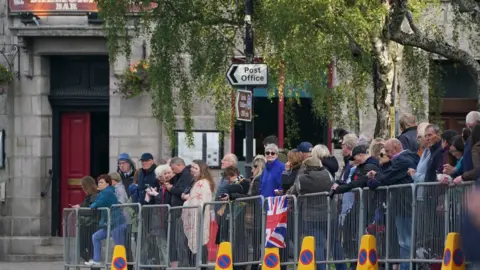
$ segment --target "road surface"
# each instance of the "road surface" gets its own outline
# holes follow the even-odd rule
[[[64,262],[40,262],[36,263],[32,262],[18,263],[12,263],[0,262],[0,270],[64,270],[63,263]]]

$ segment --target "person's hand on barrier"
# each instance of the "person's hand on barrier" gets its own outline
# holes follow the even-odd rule
[[[372,170],[373,171],[369,171],[367,174],[368,177],[371,178],[375,178],[377,172]]]
[[[451,166],[453,165],[448,164],[444,164],[443,167],[443,173],[446,174],[450,175],[451,174],[455,172],[455,167]]]
[[[73,208],[80,208],[80,205],[77,204],[75,205],[70,206]]]
[[[416,170],[412,168],[409,168],[407,172],[407,173],[410,177],[414,177],[413,176],[416,172]]]
[[[446,185],[448,185],[451,181],[452,180],[451,177],[445,174],[437,174],[437,181],[438,181],[443,184]]]
[[[331,188],[332,190],[336,190],[337,189],[339,185],[336,183],[334,183]]]
[[[226,193],[225,193],[221,195],[220,198],[221,201],[228,201],[229,199],[229,195]]]
[[[457,185],[462,183],[463,181],[463,180],[462,176],[459,176],[457,177],[453,180],[453,182],[456,186]]]

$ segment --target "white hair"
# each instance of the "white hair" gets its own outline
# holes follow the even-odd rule
[[[267,144],[265,147],[265,151],[269,151],[269,150],[274,152],[278,154],[279,150],[278,146],[275,144]]]
[[[318,144],[312,149],[311,153],[312,157],[313,157],[317,158],[321,160],[327,157],[330,157],[331,155],[329,150],[328,147],[322,144]]]
[[[346,145],[349,149],[353,149],[358,143],[358,138],[355,134],[351,133],[347,134],[342,138],[342,143]]]
[[[480,112],[476,111],[472,111],[468,113],[466,117],[466,124],[473,124],[480,123]]]
[[[171,169],[170,165],[166,164],[162,165],[160,165],[156,167],[155,171],[155,175],[157,179],[161,177],[162,175],[163,177],[164,172],[168,170],[172,170]]]

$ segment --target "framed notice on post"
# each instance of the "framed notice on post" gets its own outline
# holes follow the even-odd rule
[[[5,167],[5,155],[6,157],[5,150],[5,140],[6,134],[5,130],[2,129],[0,135],[0,169],[4,169]]]
[[[180,130],[176,132],[177,145],[172,150],[172,157],[179,157],[183,159],[188,166],[193,160],[204,160],[211,169],[219,169],[221,166],[221,160],[223,157],[223,142],[221,139],[221,132],[215,131],[194,131],[192,135],[193,137],[193,145],[188,146],[187,141],[187,136],[186,131]]]

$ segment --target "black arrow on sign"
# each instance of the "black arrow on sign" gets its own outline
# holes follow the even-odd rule
[[[229,76],[232,82],[234,83],[238,83],[238,82],[235,77],[234,75],[236,70],[237,70],[238,66],[234,65],[236,66],[233,66],[229,74]]]

